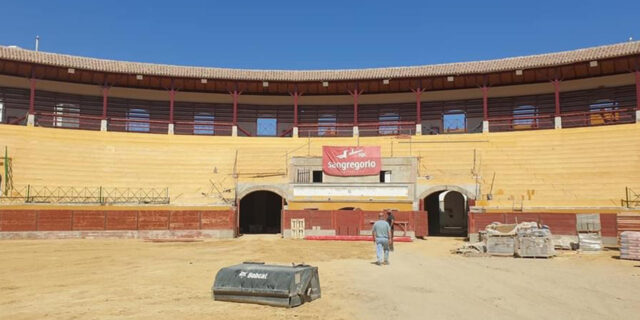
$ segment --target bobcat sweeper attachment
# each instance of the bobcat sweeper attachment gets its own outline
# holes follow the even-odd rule
[[[307,265],[284,266],[278,265],[267,265],[263,263],[245,262],[245,263],[223,268],[217,272],[212,289],[214,300],[261,304],[284,307],[294,307],[321,297],[321,292],[319,283],[318,268]]]

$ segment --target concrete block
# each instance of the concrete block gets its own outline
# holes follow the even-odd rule
[[[557,116],[555,117],[554,118],[554,128],[557,129],[561,129],[562,127],[562,122],[561,117]]]

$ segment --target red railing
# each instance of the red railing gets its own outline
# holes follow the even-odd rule
[[[333,123],[329,124],[307,123],[298,123],[299,133],[299,137],[348,137],[353,136],[353,123]]]
[[[592,126],[608,125],[626,123],[631,123],[635,122],[635,109],[631,108],[619,108],[621,109],[578,112],[565,113],[561,114],[562,120],[562,127],[566,128]]]
[[[200,135],[223,136],[231,136],[232,132],[232,128],[233,124],[230,122],[220,122],[212,121],[208,122],[200,121],[176,121],[174,127],[174,133],[182,135]]]
[[[236,126],[238,131],[243,133],[247,136],[250,137],[253,135],[251,133],[239,126]]]
[[[489,118],[489,131],[492,132],[515,131],[524,130],[549,129],[554,128],[554,114],[545,114],[547,115],[527,116],[505,117],[499,117]]]
[[[28,115],[28,113],[25,113],[24,115],[18,118],[14,119],[13,119],[6,124],[15,125],[24,125],[26,124],[26,120]]]
[[[151,120],[139,119],[117,118],[109,118],[108,127],[108,131],[130,132],[149,133],[154,133],[167,134],[169,121],[163,120]]]
[[[292,127],[290,128],[289,128],[285,130],[281,133],[280,133],[279,137],[290,137],[292,135],[293,127]]]
[[[102,117],[98,116],[74,114],[64,113],[66,114],[41,112],[36,112],[35,117],[35,126],[71,129],[100,130]]]
[[[399,135],[411,135],[415,133],[415,122],[407,121],[390,121],[388,122],[379,122],[359,123],[358,126],[360,136],[376,136]]]

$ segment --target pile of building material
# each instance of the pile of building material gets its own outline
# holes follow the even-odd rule
[[[486,250],[488,254],[495,256],[513,256],[515,252],[515,238],[518,227],[518,224],[504,224],[492,223],[485,228],[486,234]]]
[[[522,257],[537,258],[542,257],[546,258],[555,256],[555,250],[550,230],[547,228],[540,228],[536,227],[523,228],[518,230],[516,238],[516,248],[515,252],[517,256]]]
[[[579,246],[579,251],[601,251],[603,247],[601,232],[600,214],[578,214],[576,217],[576,225],[578,234]]]
[[[636,260],[640,260],[640,232],[629,231],[625,231],[621,233],[620,244],[621,244],[620,251],[620,259]]]
[[[538,258],[546,258],[555,256],[555,252],[551,232],[547,227],[540,226],[535,222],[524,222],[517,224],[503,224],[495,222],[486,227],[482,233],[481,242],[466,244],[453,252],[467,256],[478,256],[482,255],[503,256],[512,256]]]

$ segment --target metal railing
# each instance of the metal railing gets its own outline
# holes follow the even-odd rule
[[[640,194],[637,193],[628,187],[626,187],[625,190],[625,199],[621,199],[621,206],[624,207],[631,208],[640,207]]]
[[[61,113],[35,112],[35,126],[58,128],[73,129],[96,130],[100,130],[102,117],[100,116],[83,115],[71,113]]]
[[[353,123],[329,123],[325,124],[313,123],[298,123],[299,137],[348,137],[353,136]]]
[[[199,135],[222,136],[231,136],[233,124],[229,122],[203,121],[175,121],[174,126],[174,133],[182,135]]]
[[[560,113],[563,128],[583,127],[634,123],[636,119],[636,108],[612,108],[608,110],[598,110],[575,112]],[[102,117],[97,115],[83,115],[70,112],[35,112],[35,126],[71,129],[100,130]],[[488,119],[490,132],[514,131],[544,129],[551,129],[555,127],[554,114],[541,114],[543,115],[493,117]],[[158,120],[110,117],[108,121],[108,131],[167,134],[170,122],[166,120]],[[205,121],[174,121],[174,133],[184,135],[195,135],[228,136],[232,135],[233,124],[229,122]],[[416,134],[415,121],[390,121],[388,122],[363,122],[358,124],[359,136],[411,135]],[[348,137],[353,136],[353,123],[298,123],[298,137]],[[422,135],[481,132],[481,124],[471,129],[464,128],[459,131],[441,132],[423,127]],[[7,124],[26,125],[28,113],[24,116],[7,121]],[[293,126],[276,135],[282,137],[292,136]],[[247,136],[255,136],[250,132],[237,125],[238,132]]]
[[[565,113],[561,114],[562,120],[562,127],[570,128],[575,127],[597,126],[627,123],[631,123],[635,122],[635,109],[631,108],[622,108],[618,109],[590,111]]]
[[[149,120],[141,119],[121,118],[117,118],[113,117],[109,118],[108,127],[108,131],[132,132],[141,133],[155,133],[168,134],[168,129],[169,121],[163,120]]]
[[[546,115],[526,116],[495,117],[488,119],[490,132],[518,131],[523,130],[552,129],[555,127],[553,114],[544,114]]]
[[[359,132],[359,136],[378,136],[401,135],[412,135],[415,131],[416,127],[415,122],[407,121],[388,121],[386,122],[378,122],[360,123],[358,124]]]
[[[41,186],[28,185],[24,186],[14,186],[8,195],[0,197],[0,203],[43,203],[66,204],[169,204],[170,201],[168,188],[140,188],[96,187],[54,186]]]

